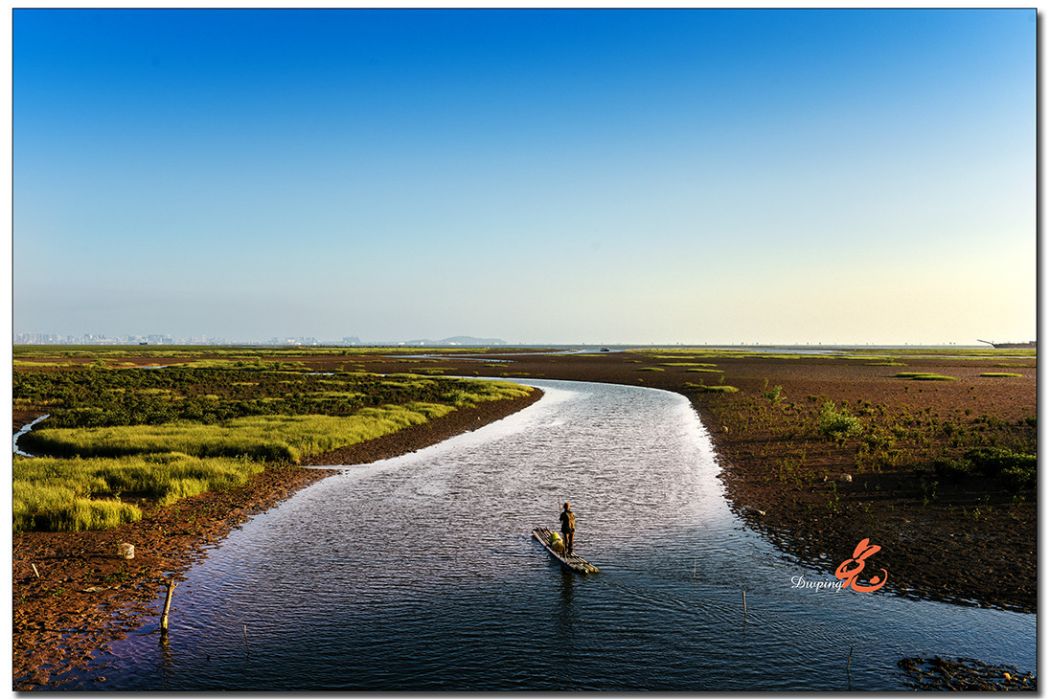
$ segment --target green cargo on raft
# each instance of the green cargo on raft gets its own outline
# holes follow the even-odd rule
[[[595,566],[576,554],[564,554],[564,542],[560,533],[544,528],[537,528],[532,531],[533,537],[566,569],[579,574],[592,574],[600,572],[599,568]],[[560,545],[560,550],[555,548],[555,541]]]

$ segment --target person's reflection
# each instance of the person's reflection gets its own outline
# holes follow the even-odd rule
[[[557,640],[564,663],[559,664],[557,672],[563,682],[570,683],[573,672],[572,664],[574,653],[574,629],[577,615],[574,604],[574,588],[577,583],[577,576],[570,572],[562,569],[560,608],[558,612]]]

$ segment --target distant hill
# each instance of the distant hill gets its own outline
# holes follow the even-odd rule
[[[405,345],[422,346],[485,346],[506,345],[506,341],[496,338],[482,338],[470,336],[454,336],[438,340],[422,339],[409,340],[404,342]]]

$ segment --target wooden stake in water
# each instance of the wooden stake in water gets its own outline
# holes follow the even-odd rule
[[[743,612],[746,622],[747,611],[746,590],[742,590],[742,602]]]
[[[246,624],[242,624],[242,631],[244,643],[246,651],[246,654],[250,654],[250,650],[248,642],[247,632],[247,628]]]
[[[174,590],[178,584],[173,576],[168,582],[167,592],[163,611],[160,624],[162,635],[166,635],[168,632],[169,614]]]
[[[848,690],[852,690],[852,683],[851,668],[852,658],[853,646],[851,645],[847,658],[847,670]]]

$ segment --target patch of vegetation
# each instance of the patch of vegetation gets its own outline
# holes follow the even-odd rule
[[[683,362],[664,362],[660,365],[671,367],[687,367],[710,368],[717,367],[717,365],[713,363]]]
[[[917,381],[957,381],[956,377],[934,373],[918,372],[898,372],[894,377],[901,378],[905,378]]]
[[[13,506],[15,531],[33,530],[74,531],[108,528],[140,519],[143,513],[138,506],[123,499],[152,501],[164,505],[211,490],[225,489],[241,485],[251,476],[262,471],[262,465],[245,459],[204,459],[171,453],[111,459],[15,458],[13,464]]]
[[[455,410],[455,406],[434,403],[414,402],[407,405],[363,408],[353,416],[298,415],[273,415],[236,418],[220,424],[181,423],[83,428],[58,428],[33,431],[23,438],[23,444],[31,451],[64,456],[116,456],[152,453],[178,452],[201,457],[244,456],[258,460],[299,462],[304,457],[324,453],[384,436],[447,414]]]
[[[462,407],[487,401],[520,396],[528,389],[515,384],[431,377],[416,374],[380,375],[357,371],[325,373],[264,367],[168,368],[154,370],[132,369],[117,370],[88,366],[56,372],[15,372],[14,397],[23,407],[46,406],[51,416],[47,427],[96,427],[143,424],[156,425],[181,421],[214,424],[240,417],[267,415],[352,415],[364,408],[404,404],[416,401],[447,404]]]
[[[666,370],[661,367],[650,366],[644,367],[638,368],[638,371],[660,372],[664,372]]]
[[[982,447],[969,450],[961,457],[952,459],[938,459],[934,464],[937,473],[948,478],[955,478],[978,475],[999,480],[1014,489],[1024,489],[1034,487],[1037,475],[1037,455],[998,447]]]
[[[735,393],[739,391],[737,387],[729,385],[709,385],[690,383],[686,382],[686,386],[701,392],[720,393]]]
[[[839,407],[833,402],[827,400],[821,407],[818,419],[818,427],[821,434],[840,442],[861,432],[862,426],[860,419],[853,415],[846,406]]]
[[[271,462],[291,462],[369,440],[486,402],[527,397],[534,389],[513,383],[405,374],[379,375],[361,371],[307,371],[300,363],[270,360],[247,352],[221,349],[204,353],[199,349],[177,354],[181,364],[160,369],[113,368],[109,350],[68,350],[93,360],[62,368],[15,368],[14,401],[19,408],[50,413],[47,423],[19,440],[26,450],[46,457],[17,460],[15,472],[15,520],[17,529],[78,530],[110,527],[142,518],[142,508],[162,505],[207,491],[239,484]]]
[[[769,400],[774,405],[778,405],[784,399],[782,386],[776,384],[773,388],[763,392],[763,396]]]
[[[979,375],[980,377],[997,378],[1012,378],[1023,377],[1024,375],[1019,373],[1007,372],[984,372]]]
[[[17,369],[52,367],[67,367],[74,366],[76,363],[68,362],[27,360],[15,359],[13,362],[13,366]]]

